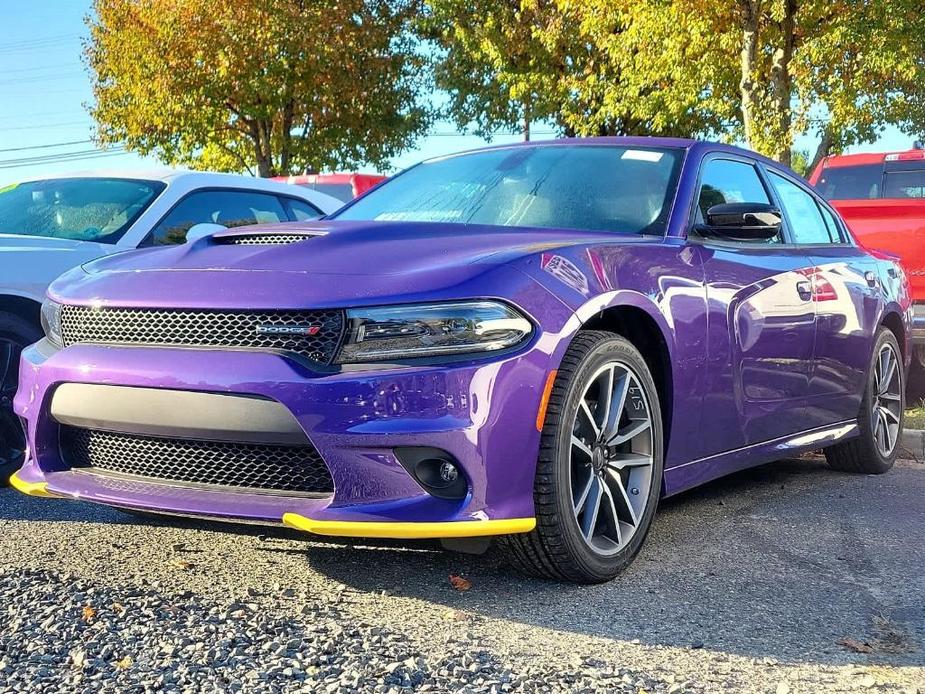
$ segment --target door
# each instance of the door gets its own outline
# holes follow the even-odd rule
[[[809,255],[813,265],[813,297],[816,304],[816,331],[813,363],[806,414],[807,428],[826,425],[855,419],[858,415],[871,355],[872,336],[877,327],[882,302],[876,261],[851,243],[848,234],[823,201],[796,181],[771,170],[769,177],[789,227],[793,241]]]
[[[691,240],[700,247],[707,286],[709,362],[701,428],[710,432],[704,439],[701,455],[705,456],[785,436],[806,429],[804,417],[812,368],[815,336],[815,313],[811,285],[812,263],[807,254],[781,235],[767,242],[728,242],[699,238],[693,230]],[[767,181],[752,160],[722,154],[706,160],[702,167],[696,206],[692,213],[694,230],[711,206],[722,203],[743,202],[771,203],[773,198]]]

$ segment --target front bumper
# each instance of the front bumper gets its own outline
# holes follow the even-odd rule
[[[535,424],[551,356],[535,344],[516,354],[450,365],[388,368],[320,374],[278,355],[254,352],[76,345],[57,352],[43,342],[23,352],[15,409],[25,423],[29,450],[25,464],[11,481],[15,487],[28,494],[83,500],[131,509],[226,520],[287,525],[322,535],[385,537],[460,537],[526,532],[534,528],[533,481],[540,436]],[[201,394],[230,394],[257,398],[285,409],[323,459],[334,482],[334,493],[320,497],[158,481],[152,478],[97,474],[71,468],[60,452],[60,424],[51,411],[55,393],[67,383]],[[455,458],[469,483],[464,499],[444,499],[430,494],[401,466],[394,449],[417,446],[440,448]],[[132,424],[128,415],[117,424],[123,431]],[[86,411],[107,412],[97,404]],[[71,389],[81,394],[94,389]]]

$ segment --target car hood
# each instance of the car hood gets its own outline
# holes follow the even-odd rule
[[[324,222],[243,227],[219,233],[185,245],[120,254],[84,265],[82,278],[71,272],[53,285],[51,295],[68,300],[133,305],[152,305],[153,297],[171,304],[182,302],[191,307],[214,305],[216,301],[244,306],[279,304],[282,293],[288,303],[333,306],[352,302],[417,300],[423,295],[466,295],[465,284],[522,258],[566,246],[585,244],[651,242],[640,237],[596,232],[421,223],[328,221]],[[304,236],[295,242],[279,243],[282,236]]]
[[[0,254],[9,251],[60,251],[64,252],[82,249],[88,244],[95,246],[102,245],[94,242],[39,236],[33,236],[5,233],[0,233]]]

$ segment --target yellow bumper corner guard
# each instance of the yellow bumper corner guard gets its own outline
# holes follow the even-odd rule
[[[49,498],[61,498],[60,496],[48,491],[46,482],[27,482],[21,479],[17,473],[13,473],[9,479],[10,485],[21,493],[31,496]]]
[[[399,522],[314,520],[295,513],[285,513],[282,518],[282,522],[289,527],[319,535],[343,537],[370,538],[411,539],[456,538],[490,536],[531,532],[536,526],[536,518],[524,518],[468,521],[430,522]]]

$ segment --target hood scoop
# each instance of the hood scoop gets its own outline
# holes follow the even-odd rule
[[[286,245],[325,235],[325,232],[309,232],[304,230],[294,231],[249,230],[243,229],[217,233],[211,236],[212,245]]]

